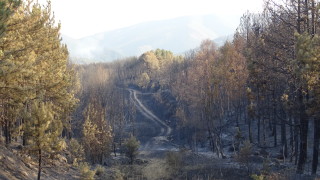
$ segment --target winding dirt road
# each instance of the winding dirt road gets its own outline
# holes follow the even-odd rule
[[[155,136],[156,137],[152,137],[139,149],[143,151],[162,150],[166,150],[171,149],[173,148],[171,144],[168,139],[168,136],[170,136],[172,131],[172,128],[168,126],[165,122],[158,117],[149,109],[145,106],[137,96],[138,93],[143,94],[133,89],[128,89],[130,93],[130,99],[134,104],[139,112],[147,119],[151,121],[158,127],[161,129],[160,133]]]

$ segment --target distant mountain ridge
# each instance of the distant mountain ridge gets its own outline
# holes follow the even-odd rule
[[[223,39],[227,39],[229,34],[233,34],[233,29],[224,24],[220,19],[212,15],[207,15],[203,16],[191,16],[165,20],[148,22],[139,24],[132,26],[98,34],[78,39],[73,39],[63,35],[63,42],[66,43],[69,49],[71,58],[75,60],[78,63],[101,62],[106,62],[121,58],[132,56],[138,56],[144,52],[159,48],[169,50],[178,54],[194,48],[200,45],[201,41],[205,39],[218,39],[223,42]]]

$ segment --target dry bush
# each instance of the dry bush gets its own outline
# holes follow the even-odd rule
[[[239,152],[238,157],[236,159],[239,163],[246,167],[248,174],[250,173],[251,169],[250,155],[252,154],[252,146],[250,142],[249,141],[245,141],[243,147],[242,146]]]
[[[98,177],[95,179],[99,180],[103,180],[108,179],[107,173],[105,168],[103,166],[99,165],[97,167],[96,165],[95,171],[95,175]]]
[[[73,138],[69,141],[68,145],[68,149],[70,153],[70,160],[68,160],[72,162],[69,162],[76,166],[78,165],[78,163],[83,161],[84,159],[85,153],[84,155],[84,150],[83,146],[75,139]]]
[[[124,174],[117,168],[119,167],[112,167],[114,168],[109,168],[105,169],[105,171],[101,176],[97,176],[96,180],[124,180]]]
[[[171,169],[173,169],[175,171],[179,171],[183,165],[183,160],[182,162],[183,154],[180,152],[175,152],[171,151],[166,153],[166,162],[170,168]]]
[[[254,174],[250,176],[253,180],[265,180],[266,176],[264,175],[260,175]]]
[[[255,180],[319,180],[319,179],[309,175],[303,174],[304,175],[296,174],[295,169],[296,168],[289,168],[276,172],[271,172],[267,174],[256,175],[256,174],[251,175],[251,179],[252,178]]]
[[[95,170],[91,170],[89,165],[87,164],[89,163],[80,163],[79,166],[80,171],[81,175],[81,178],[79,179],[84,180],[94,180]]]
[[[131,178],[135,179],[137,177],[142,177],[142,171],[143,167],[139,165],[121,165],[123,166],[119,166],[118,169],[119,169],[121,173],[123,178],[125,179],[129,179]]]
[[[162,160],[159,159],[159,160],[150,161],[150,164],[144,168],[143,168],[142,172],[144,177],[149,180],[164,179],[168,179],[170,176],[170,172],[168,170],[167,166],[166,161]]]
[[[117,169],[116,168],[113,172],[112,176],[110,177],[114,180],[123,180],[124,179],[123,175],[124,176],[122,172],[121,174],[121,171]]]

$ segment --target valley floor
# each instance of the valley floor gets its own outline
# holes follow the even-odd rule
[[[147,98],[143,98],[144,94],[136,90],[128,89],[130,99],[137,108],[137,120],[136,124],[137,132],[137,137],[141,143],[138,157],[131,166],[128,158],[118,152],[116,157],[112,154],[106,161],[104,165],[105,174],[102,175],[96,172],[95,179],[110,179],[119,180],[123,179],[140,180],[173,179],[196,180],[227,179],[233,180],[235,179],[242,180],[253,179],[253,174],[259,175],[262,173],[268,174],[267,179],[316,179],[318,178],[306,175],[299,176],[295,174],[294,165],[288,160],[284,161],[272,157],[266,158],[256,149],[250,154],[247,163],[238,163],[236,153],[229,151],[227,146],[224,150],[226,158],[219,158],[207,148],[197,148],[192,151],[187,148],[177,145],[172,139],[172,128],[159,115],[152,110],[156,107],[150,107],[150,104],[156,106],[152,101],[146,102]],[[0,147],[0,179],[6,180],[27,179],[36,179],[37,175],[37,162],[29,156],[25,155],[18,145],[13,144],[8,148],[2,145]],[[50,180],[61,179],[81,179],[80,170],[76,168],[66,162],[66,158],[62,156],[54,160],[46,162],[42,178]],[[269,151],[273,151],[277,149],[269,149]],[[95,170],[96,165],[91,168]]]

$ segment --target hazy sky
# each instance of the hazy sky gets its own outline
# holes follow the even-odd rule
[[[56,21],[61,21],[62,25],[61,33],[74,38],[79,38],[97,33],[116,29],[147,21],[168,19],[178,17],[190,15],[194,15],[215,14],[228,23],[231,27],[235,29],[239,23],[239,20],[242,14],[248,10],[252,12],[256,12],[261,11],[263,4],[263,0],[51,0],[52,5],[52,9],[55,13]],[[39,0],[41,3],[47,0]]]

